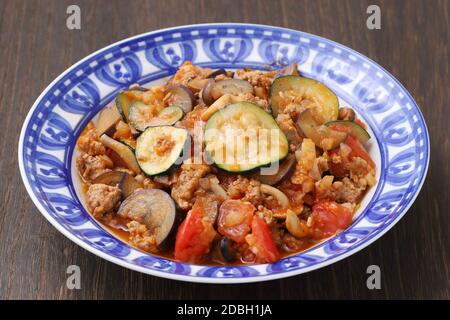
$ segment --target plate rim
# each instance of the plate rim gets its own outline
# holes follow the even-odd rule
[[[101,48],[79,60],[59,74],[41,93],[36,99],[25,118],[20,133],[18,145],[18,163],[22,180],[31,199],[42,215],[60,232],[69,239],[84,249],[108,261],[126,268],[132,270],[158,277],[174,280],[197,283],[227,284],[259,282],[291,277],[319,269],[342,260],[362,250],[380,238],[394,226],[409,210],[420,193],[427,176],[430,159],[430,141],[428,128],[421,109],[409,91],[390,72],[373,60],[351,48],[330,39],[303,31],[283,27],[260,24],[227,22],[219,23],[208,23],[181,25],[142,33],[123,39]],[[427,153],[425,166],[421,180],[417,186],[417,190],[405,208],[386,226],[377,234],[359,245],[337,256],[315,264],[306,268],[257,276],[225,278],[204,277],[163,272],[132,264],[108,254],[87,244],[60,225],[47,211],[40,203],[32,189],[23,163],[24,137],[31,117],[42,99],[58,81],[77,67],[103,51],[138,38],[154,34],[186,28],[205,27],[219,27],[221,26],[239,26],[258,27],[290,32],[299,33],[330,43],[335,46],[342,48],[363,59],[368,61],[387,74],[402,90],[413,103],[421,117],[425,130]]]

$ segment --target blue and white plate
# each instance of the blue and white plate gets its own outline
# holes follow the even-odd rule
[[[338,43],[303,32],[269,26],[245,24],[205,24],[178,27],[147,33],[124,40],[93,53],[64,72],[46,88],[33,105],[23,125],[19,143],[18,155],[21,174],[27,190],[38,209],[60,232],[79,245],[98,256],[125,267],[156,276],[194,282],[230,283],[262,281],[300,274],[334,263],[364,248],[389,230],[407,211],[418,194],[425,178],[429,160],[429,137],[423,117],[415,101],[400,83],[388,72],[368,58]],[[74,167],[74,154],[75,142],[83,127],[121,90],[134,83],[149,85],[174,73],[178,66],[187,59],[198,65],[213,68],[236,68],[249,67],[266,70],[285,66],[297,61],[302,75],[322,81],[336,93],[344,104],[352,106],[370,127],[371,139],[370,153],[377,163],[378,183],[366,196],[353,224],[345,231],[304,252],[282,259],[276,263],[244,266],[203,266],[177,262],[144,253],[119,240],[104,229],[89,215],[80,199],[78,180]]]

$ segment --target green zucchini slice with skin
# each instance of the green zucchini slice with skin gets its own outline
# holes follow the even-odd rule
[[[169,106],[161,110],[157,116],[149,120],[148,125],[149,126],[160,126],[173,125],[177,122],[182,119],[184,115],[184,111],[178,106],[172,105],[174,106]]]
[[[128,123],[128,114],[131,106],[133,102],[133,100],[122,92],[117,95],[115,102],[118,110],[122,116],[123,120]]]
[[[161,174],[167,171],[177,164],[181,164],[182,160],[181,156],[184,148],[188,141],[189,135],[187,130],[170,126],[160,126],[156,127],[148,127],[137,139],[135,152],[137,161],[142,171],[146,174],[150,176]]]
[[[128,147],[133,151],[135,150],[136,146],[136,141],[134,140],[129,139],[125,138],[121,138],[119,141],[124,144]]]
[[[208,157],[212,159],[217,166],[222,169],[231,172],[244,172],[282,160],[288,153],[289,147],[287,139],[272,116],[255,104],[247,102],[239,102],[230,105],[218,111],[212,115],[206,123],[204,135],[205,149]]]
[[[369,133],[361,126],[355,122],[354,121],[346,120],[335,120],[337,121],[326,122],[328,123],[324,124],[332,129],[341,127],[343,129],[338,131],[346,131],[358,139],[363,144],[369,141],[371,137]]]
[[[172,125],[178,121],[184,116],[184,112],[180,107],[176,106],[170,106],[163,109],[159,112],[157,116],[153,116],[150,114],[150,110],[149,106],[140,101],[136,101],[131,105],[128,116],[131,127],[132,126],[136,129],[142,132],[148,127],[161,126]]]
[[[338,115],[339,102],[337,96],[327,87],[321,82],[311,79],[299,76],[288,75],[277,78],[272,84],[270,94],[271,105],[272,111],[275,117],[282,112],[285,106],[291,101],[291,97],[285,97],[286,93],[306,99],[310,100],[314,109],[314,115],[320,124],[335,120],[337,119]]]

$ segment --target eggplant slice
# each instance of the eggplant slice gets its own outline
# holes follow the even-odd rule
[[[162,251],[170,248],[173,243],[174,237],[178,226],[179,220],[174,200],[166,192],[159,189],[142,189],[135,192],[122,203],[117,213],[120,217],[136,221],[146,225],[149,231],[155,236],[157,247]]]
[[[118,186],[122,193],[123,200],[125,199],[133,193],[134,191],[143,187],[142,184],[135,180],[134,177],[127,173],[122,171],[110,171],[105,173],[104,173],[97,177],[92,183],[95,184],[104,184],[112,186]]]
[[[182,85],[177,85],[169,89],[166,95],[165,100],[167,99],[168,105],[174,105],[179,106],[186,114],[192,110],[196,100],[191,90],[186,87]]]
[[[273,174],[262,174],[260,169],[257,173],[255,173],[253,177],[261,182],[261,183],[269,185],[276,185],[289,175],[293,170],[295,168],[296,160],[295,156],[292,154],[288,154],[285,159],[280,162],[277,172]]]

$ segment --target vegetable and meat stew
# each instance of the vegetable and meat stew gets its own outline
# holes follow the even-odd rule
[[[185,61],[165,84],[149,88],[133,85],[118,94],[115,100],[101,111],[96,121],[88,124],[77,141],[76,166],[83,184],[85,202],[92,216],[119,237],[138,249],[184,262],[203,264],[273,263],[284,256],[300,252],[349,227],[355,212],[368,189],[376,184],[376,167],[366,148],[370,137],[365,125],[351,107],[340,107],[337,96],[322,83],[302,76],[295,64],[281,70],[269,71],[243,69],[234,71],[206,69]]]

